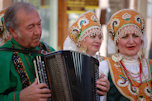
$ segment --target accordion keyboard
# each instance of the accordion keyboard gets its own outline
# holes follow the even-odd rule
[[[38,80],[38,83],[43,83],[47,84],[48,88],[51,88],[49,86],[48,79],[45,66],[44,60],[41,59],[41,56],[36,56],[36,59],[32,62],[34,62],[35,72],[36,70],[36,76]],[[46,101],[51,101],[51,98],[50,98]]]
[[[92,57],[82,53],[74,51],[58,51],[42,56],[37,56],[34,62],[35,67],[36,75],[40,83],[46,83],[51,90],[52,94],[52,98],[48,99],[48,101],[94,101],[100,101],[100,98],[96,91],[97,90],[96,85],[96,81],[99,77],[99,70],[98,68],[99,64],[98,60]]]

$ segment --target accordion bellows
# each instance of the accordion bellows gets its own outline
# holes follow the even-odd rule
[[[46,83],[48,86],[52,91],[52,98],[49,100],[48,98],[48,101],[57,101],[99,101],[100,99],[99,95],[96,92],[96,81],[99,77],[99,71],[98,67],[99,65],[98,60],[90,56],[74,51],[58,51],[49,54],[37,57],[36,58],[35,65],[36,73],[40,83]]]

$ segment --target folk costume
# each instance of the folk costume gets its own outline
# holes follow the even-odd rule
[[[111,18],[108,25],[108,32],[110,35],[115,44],[116,48],[116,53],[112,55],[112,57],[102,62],[101,64],[105,69],[109,68],[108,78],[110,83],[110,89],[107,95],[107,100],[110,101],[151,101],[152,99],[152,61],[148,59],[145,59],[143,49],[145,45],[144,35],[145,37],[144,28],[144,20],[143,18],[137,11],[128,9],[124,9],[115,13]],[[117,43],[121,37],[128,33],[133,33],[138,36],[141,37],[143,44],[142,42],[141,48],[137,55],[130,57],[132,56],[126,56],[120,53],[119,54],[119,49],[117,47]]]
[[[93,12],[89,11],[87,12],[86,12],[81,15],[80,16],[69,29],[67,38],[66,39],[64,43],[64,45],[63,49],[65,50],[69,50],[80,51],[86,54],[87,47],[84,45],[80,45],[80,42],[85,40],[85,37],[90,36],[91,36],[101,33],[102,37],[103,35],[100,23],[97,17]],[[98,55],[93,56],[99,60],[100,63],[105,57],[103,57],[99,55]],[[102,100],[106,97],[102,97],[100,98],[101,100],[99,101],[104,101]],[[101,74],[100,72],[99,74]]]
[[[32,62],[34,57],[41,54],[39,53],[43,51],[42,50],[46,52],[51,52],[55,50],[53,48],[46,45],[45,43],[41,42],[40,46],[33,48],[25,48],[23,47],[17,42],[12,38],[11,41],[7,41],[1,48],[0,55],[0,101],[19,101],[19,95],[20,91],[28,86],[34,82],[35,78],[35,72],[33,62]]]
[[[0,12],[0,46],[2,46],[5,42],[6,44],[7,39],[8,41],[10,37],[11,36],[7,30],[6,29],[4,25],[4,14],[6,10],[6,9],[2,10]]]
[[[68,35],[64,43],[64,45],[63,49],[68,50],[80,51],[84,53],[86,53],[86,46],[80,46],[80,44],[79,43],[84,40],[86,36],[92,36],[98,33],[102,33],[101,34],[103,37],[102,32],[102,31],[100,23],[97,17],[93,12],[89,11],[87,12],[86,12],[81,15],[80,16],[70,28],[69,27]],[[102,58],[98,56],[95,56],[95,57],[101,59],[102,61]],[[80,50],[77,49],[80,48]]]

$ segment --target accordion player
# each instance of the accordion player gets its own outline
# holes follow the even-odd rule
[[[34,60],[35,69],[37,78],[38,78],[38,82],[47,84],[48,88],[50,88],[52,92],[52,97],[47,100],[49,101],[100,101],[100,97],[99,96],[96,92],[97,88],[96,87],[96,81],[99,77],[99,70],[98,68],[99,64],[98,60],[92,57],[82,53],[74,51],[66,50],[67,51],[60,50],[62,51],[58,51],[47,54],[40,56],[36,56],[36,58]]]

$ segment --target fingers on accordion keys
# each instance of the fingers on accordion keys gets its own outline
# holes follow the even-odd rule
[[[38,79],[38,83],[40,83],[38,74],[38,70],[37,67],[38,69],[37,64],[36,62],[37,56],[35,60],[34,58],[34,62],[33,60],[35,70],[37,81]]]

